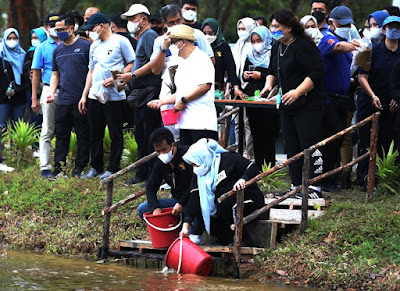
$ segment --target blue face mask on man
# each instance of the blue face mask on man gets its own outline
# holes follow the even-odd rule
[[[57,31],[57,35],[58,37],[61,41],[65,41],[70,35],[68,31],[64,31],[60,32]]]
[[[386,37],[390,39],[396,40],[400,39],[400,30],[395,28],[391,29],[386,30]]]

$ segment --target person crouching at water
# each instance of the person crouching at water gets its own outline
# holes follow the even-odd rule
[[[219,146],[217,142],[211,139],[202,138],[190,147],[187,152],[183,157],[184,161],[193,166],[193,173],[197,175],[193,177],[189,200],[184,212],[184,223],[180,235],[184,236],[188,236],[190,226],[195,218],[203,219],[207,233],[218,238],[220,243],[227,245],[232,241],[234,232],[230,229],[230,225],[234,222],[233,213],[235,213],[236,195],[232,195],[226,200],[219,204],[217,200],[221,195],[233,189],[236,191],[244,188],[245,182],[258,175],[258,169],[256,165],[239,154],[234,152],[228,152]],[[256,183],[245,188],[244,193],[244,216],[248,215],[257,209],[261,208],[264,204],[264,198],[262,193]],[[243,239],[246,244],[246,234],[244,233]]]

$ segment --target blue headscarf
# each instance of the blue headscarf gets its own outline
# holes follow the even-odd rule
[[[261,39],[263,43],[263,47],[262,51],[258,52],[253,47],[251,52],[249,53],[248,53],[247,57],[251,63],[257,67],[267,68],[269,67],[270,59],[270,54],[272,39],[272,35],[270,31],[264,26],[258,26],[260,27],[256,27],[252,32],[251,35],[257,34]]]
[[[37,36],[41,44],[43,42],[47,39],[47,35],[45,29],[43,27],[39,27],[31,30],[31,38],[33,33],[35,33]],[[31,46],[28,50],[29,51],[33,51],[37,48],[35,46]]]
[[[19,42],[16,47],[12,49],[7,46],[6,43],[7,38],[11,33],[15,33],[19,41],[19,35],[18,31],[14,28],[9,28],[4,31],[3,42],[1,54],[2,58],[10,63],[12,67],[16,84],[21,85],[21,76],[23,72],[23,68],[24,60],[26,53],[21,47]]]
[[[213,191],[215,191],[217,184],[218,174],[221,157],[221,153],[226,152],[215,140],[202,138],[190,147],[183,157],[185,162],[195,164],[206,171],[205,175],[197,175],[197,179],[199,191],[201,210],[206,231],[210,234],[210,217],[216,214],[215,197]]]
[[[383,23],[383,22],[386,18],[390,16],[387,12],[380,10],[378,11],[376,11],[368,16],[368,24],[370,24],[370,20],[372,16],[377,22],[380,28],[382,27]]]

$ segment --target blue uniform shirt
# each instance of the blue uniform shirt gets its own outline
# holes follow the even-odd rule
[[[52,73],[53,51],[58,45],[56,41],[55,41],[50,37],[38,46],[35,50],[32,62],[31,69],[42,69],[42,82],[46,84],[50,84],[50,81]]]

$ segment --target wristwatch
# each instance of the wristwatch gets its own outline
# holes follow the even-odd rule
[[[182,103],[186,105],[188,102],[184,96],[182,97],[181,98]]]
[[[138,77],[137,76],[134,72],[132,73],[131,74],[131,79],[134,80]]]
[[[165,49],[161,48],[161,52],[166,53],[167,53],[167,50],[169,49]]]

